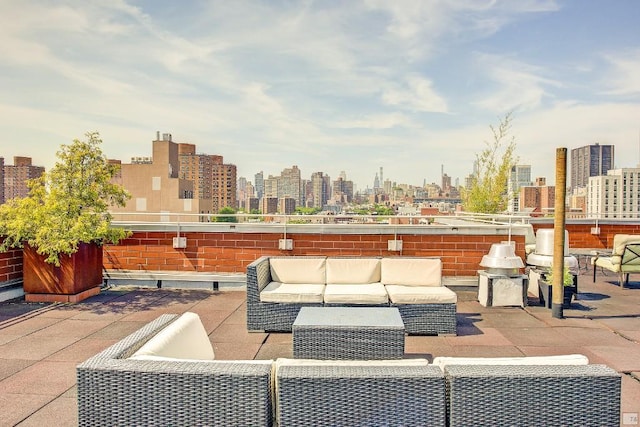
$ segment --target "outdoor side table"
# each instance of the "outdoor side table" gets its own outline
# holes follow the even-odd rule
[[[394,307],[302,307],[292,327],[293,339],[293,358],[349,360],[366,360],[401,359],[404,354],[404,325],[398,309]]]

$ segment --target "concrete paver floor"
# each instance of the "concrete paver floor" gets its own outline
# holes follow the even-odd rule
[[[163,313],[180,313],[191,311],[199,314],[209,335],[218,359],[272,359],[292,356],[291,333],[249,333],[246,328],[246,295],[244,291],[169,290],[128,287],[106,289],[101,294],[77,304],[33,304],[17,301],[0,303],[0,426],[77,425],[77,413],[75,368],[77,364],[121,339]],[[637,425],[637,415],[640,411],[640,281],[631,282],[624,290],[617,286],[616,277],[599,273],[597,283],[592,283],[591,273],[585,272],[579,279],[580,298],[564,311],[565,319],[554,319],[549,309],[534,305],[526,307],[484,307],[479,304],[474,291],[458,291],[458,336],[406,336],[405,357],[468,356],[522,356],[579,353],[586,355],[592,363],[603,363],[623,374],[622,388],[621,425]]]

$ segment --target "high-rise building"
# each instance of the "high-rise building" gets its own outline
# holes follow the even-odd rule
[[[264,175],[263,171],[259,171],[261,172],[256,173],[254,177],[256,195],[258,199],[261,199],[264,195]]]
[[[609,170],[614,168],[614,145],[601,145],[596,143],[571,150],[571,163],[570,167],[571,175],[571,189],[587,187],[590,177],[606,175]]]
[[[587,190],[587,216],[591,218],[640,218],[640,168],[624,168],[609,170],[606,175],[591,177],[589,179]]]
[[[190,180],[194,182],[194,198],[201,199],[211,200],[211,207],[212,213],[218,213],[220,209],[227,207],[237,208],[237,198],[236,165],[224,164],[223,157],[219,155],[200,154],[196,154],[196,148],[194,144],[188,144],[180,143],[178,148],[180,163],[179,178]]]
[[[136,158],[146,160],[136,160],[129,164],[121,163],[121,176],[116,179],[132,196],[124,207],[112,206],[111,211],[118,214],[116,219],[143,221],[176,221],[176,217],[169,214],[211,214],[211,200],[194,198],[194,180],[179,178],[180,163],[179,145],[171,140],[171,134],[163,134],[161,138],[158,132],[156,140],[152,142],[152,157]],[[180,217],[180,221],[207,221],[209,216],[185,215]],[[125,213],[135,213],[129,217]]]
[[[283,197],[278,199],[278,213],[288,215],[293,214],[295,211],[296,206],[296,202],[293,198],[289,197]]]
[[[28,180],[40,177],[45,171],[44,166],[32,166],[32,159],[29,157],[14,156],[13,161],[14,165],[6,165],[2,160],[2,194],[1,199],[3,203],[13,198],[22,198],[27,196],[29,192],[27,184]]]
[[[354,193],[353,188],[353,182],[346,179],[346,175],[341,175],[337,180],[333,182],[333,198],[342,202],[348,203],[352,202]]]
[[[274,198],[278,198],[280,183],[280,177],[275,177],[271,175],[269,177],[263,180],[263,197]]]
[[[213,185],[212,198],[214,211],[217,212],[221,209],[227,207],[237,208],[237,203],[236,194],[237,170],[236,166],[232,164],[214,164],[212,172],[213,178]]]
[[[329,177],[321,172],[314,172],[311,176],[311,182],[313,194],[313,207],[321,209],[325,206],[329,198],[330,190]]]
[[[224,164],[222,156],[202,154],[197,154],[195,144],[180,144],[173,141],[171,134],[166,133],[161,136],[158,131],[156,140],[152,142],[153,157],[134,157],[131,164],[122,164],[120,176],[115,180],[131,193],[132,197],[123,208],[113,207],[112,211],[121,213],[132,212],[150,214],[145,216],[136,215],[130,217],[137,220],[162,221],[176,220],[175,215],[172,219],[170,214],[204,214],[206,215],[185,215],[178,219],[182,221],[208,221],[210,217],[206,214],[217,214],[222,207],[237,207],[236,196],[236,165]],[[159,218],[155,214],[162,213]]]
[[[508,203],[507,210],[511,213],[518,212],[520,204],[519,200],[520,194],[520,188],[526,186],[532,186],[531,175],[531,165],[514,165],[511,169],[507,190],[508,194]]]
[[[536,214],[546,214],[554,208],[555,204],[555,186],[546,186],[546,178],[536,178],[536,186],[521,186],[519,190],[519,206],[518,211],[527,212],[533,215]]]
[[[260,201],[261,208],[260,209],[262,214],[273,214],[277,213],[278,209],[278,198],[276,197],[263,197]]]
[[[297,206],[299,206],[303,204],[301,173],[299,167],[295,165],[290,168],[285,168],[282,172],[280,178],[280,185],[278,197],[283,198],[290,198],[294,199]]]

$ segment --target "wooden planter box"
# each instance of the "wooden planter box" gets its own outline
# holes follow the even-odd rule
[[[103,281],[102,270],[103,247],[95,244],[83,244],[79,245],[79,251],[69,256],[65,255],[60,257],[60,267],[45,262],[45,257],[38,254],[36,250],[26,245],[23,252],[23,284],[25,295],[25,300],[31,302],[77,302],[99,293]]]

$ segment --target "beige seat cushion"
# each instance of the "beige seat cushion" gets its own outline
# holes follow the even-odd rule
[[[210,341],[206,331],[198,315],[190,312],[186,312],[155,335],[130,357],[130,359],[139,359],[148,360],[156,357],[161,358],[169,358],[203,360],[210,360],[214,359],[214,352]]]
[[[279,303],[323,303],[323,299],[325,284],[295,284],[275,282],[270,282],[260,293],[260,301],[264,302]]]
[[[388,296],[384,286],[380,283],[371,283],[369,284],[327,284],[324,294],[324,302],[330,304],[388,304]]]
[[[274,368],[276,372],[281,366],[367,366],[422,366],[429,365],[428,360],[423,358],[398,359],[384,360],[333,360],[311,359],[299,359],[279,358],[274,361]]]
[[[291,284],[325,284],[326,278],[325,257],[285,257],[281,258],[269,258],[272,281]]]
[[[409,258],[383,258],[381,261],[381,282],[385,285],[426,286],[441,286],[442,272],[442,261],[438,258]]]
[[[600,257],[596,258],[591,262],[594,266],[603,268],[609,270],[613,272],[619,272],[621,267],[621,256],[613,256],[611,257]]]
[[[457,294],[453,291],[443,286],[434,287],[432,286],[412,286],[390,285],[384,285],[389,296],[390,303],[399,304],[422,304],[437,303],[441,304],[448,303],[457,303]]]
[[[571,354],[569,355],[543,356],[517,357],[499,357],[495,358],[469,357],[435,357],[432,364],[439,366],[444,370],[446,366],[453,365],[587,365],[589,362],[586,356],[579,354]]]
[[[326,261],[326,284],[363,284],[376,283],[381,281],[380,270],[380,258],[335,258],[329,257]]]

